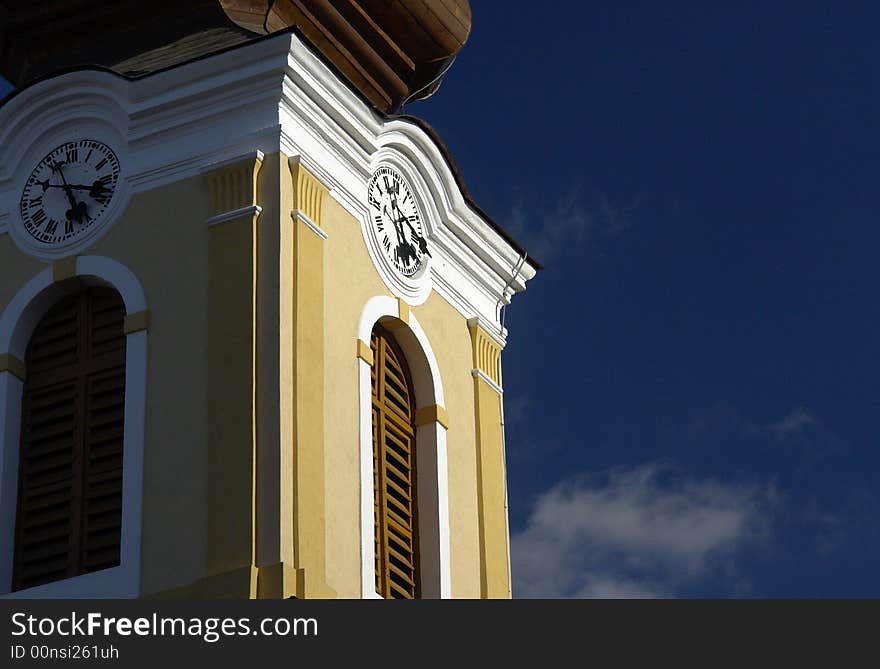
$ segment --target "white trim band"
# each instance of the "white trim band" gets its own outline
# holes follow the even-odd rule
[[[305,214],[305,213],[298,209],[291,210],[291,216],[294,221],[298,220],[305,224],[310,229],[319,237],[323,240],[328,240],[328,234],[323,230]]]
[[[241,218],[259,216],[263,208],[259,205],[250,205],[219,214],[207,219],[206,223],[210,227],[233,220]]]
[[[474,378],[478,378],[482,380],[500,395],[503,395],[503,389],[497,384],[481,370],[475,368],[470,372]]]

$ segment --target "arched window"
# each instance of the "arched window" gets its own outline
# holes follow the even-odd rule
[[[19,590],[119,565],[121,537],[126,340],[123,330],[125,304],[115,289],[83,286],[54,305],[38,324],[28,344],[25,363],[27,376],[23,391],[12,590]]]
[[[416,483],[416,450],[415,405],[412,380],[404,355],[391,334],[377,324],[372,331],[371,342],[374,363],[372,367],[372,405],[375,553],[376,590],[382,597],[412,599],[420,597],[418,521]]]

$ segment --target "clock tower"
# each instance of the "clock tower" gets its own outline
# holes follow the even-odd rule
[[[404,103],[434,94],[471,30],[468,0],[198,0],[191,3],[61,0],[0,9],[0,73],[17,87],[0,105],[0,597],[503,598],[511,596],[501,362],[507,335],[500,312],[541,267],[472,200],[445,145],[425,122],[397,113]]]

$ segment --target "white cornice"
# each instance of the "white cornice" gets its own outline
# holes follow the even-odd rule
[[[383,119],[346,85],[294,34],[282,34],[133,81],[102,71],[76,71],[45,80],[21,91],[0,109],[0,213],[0,231],[12,224],[19,175],[28,171],[45,136],[69,134],[85,124],[118,141],[125,156],[123,175],[133,194],[193,176],[248,153],[282,151],[298,159],[328,187],[332,196],[364,226],[366,219],[366,184],[373,169],[391,154],[407,164],[425,200],[428,238],[433,252],[431,267],[434,289],[467,318],[478,316],[500,333],[500,307],[508,303],[512,294],[523,290],[536,271],[528,263],[517,273],[518,252],[479,214],[468,205],[440,149],[424,129],[405,119]]]
[[[258,149],[231,156],[226,156],[215,162],[203,165],[202,169],[202,173],[208,172],[244,162],[250,160],[262,162],[265,157],[265,153]]]

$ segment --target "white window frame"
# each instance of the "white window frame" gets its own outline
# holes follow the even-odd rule
[[[123,448],[123,490],[120,562],[118,566],[29,588],[11,592],[17,500],[17,486],[23,382],[10,371],[0,372],[0,598],[9,599],[45,598],[131,598],[140,595],[141,533],[148,335],[146,329],[126,334],[125,404]],[[38,323],[54,304],[66,294],[66,287],[54,281],[53,267],[49,266],[22,287],[0,316],[0,353],[9,353],[24,362],[28,343]],[[112,287],[121,295],[127,315],[147,311],[147,305],[140,282],[130,270],[115,260],[99,256],[76,257],[75,275],[88,283]]]
[[[416,427],[417,510],[419,521],[419,560],[422,598],[451,598],[450,540],[448,490],[447,429],[438,421]],[[406,324],[400,320],[398,299],[378,295],[367,302],[359,321],[358,339],[368,345],[374,325],[394,318],[394,335],[404,354],[413,380],[416,409],[437,405],[446,408],[438,363],[425,333],[414,314],[409,310]],[[371,368],[366,361],[359,357],[359,401],[362,599],[382,599],[375,586],[374,503]]]

